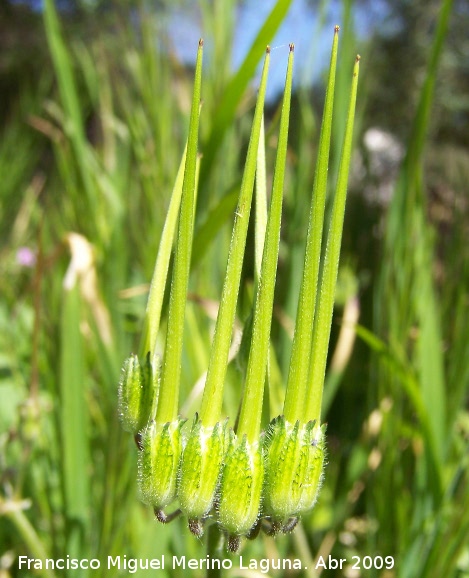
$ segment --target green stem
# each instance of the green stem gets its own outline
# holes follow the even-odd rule
[[[324,265],[322,276],[319,303],[313,331],[310,372],[308,383],[306,406],[306,418],[320,420],[323,389],[333,310],[342,236],[348,180],[352,148],[355,110],[358,81],[360,56],[357,56],[355,63],[348,112],[337,185],[328,235]]]
[[[223,389],[235,315],[247,235],[252,199],[261,126],[270,58],[270,48],[268,47],[266,53],[247,156],[235,218],[223,290],[217,319],[200,414],[202,423],[207,426],[212,426],[219,420],[222,403]]]
[[[177,417],[179,397],[179,390],[185,310],[190,269],[194,216],[197,163],[197,150],[200,104],[202,65],[203,42],[200,39],[196,63],[194,88],[190,120],[186,162],[183,186],[174,269],[171,288],[165,351],[158,405],[156,415],[156,422],[163,423],[172,421]]]
[[[177,222],[181,200],[187,149],[187,143],[185,148],[178,171],[175,183],[172,193],[170,203],[162,234],[149,293],[145,315],[140,348],[140,358],[144,359],[148,352],[150,352],[150,359],[153,359],[160,322],[162,306],[164,295],[171,253]]]
[[[327,181],[333,110],[336,67],[337,60],[339,27],[335,26],[327,88],[313,188],[302,283],[300,291],[297,316],[288,377],[284,408],[284,414],[287,421],[294,423],[299,417],[304,415],[304,405],[309,367],[313,323],[315,314],[317,295],[317,287],[319,272],[327,187]]]
[[[33,557],[44,562],[44,561],[50,557],[47,553],[41,540],[21,508],[16,506],[16,503],[12,503],[12,507],[6,507],[10,505],[2,501],[0,504],[0,511],[3,511],[13,524],[24,541]],[[50,569],[43,568],[42,573],[48,578],[56,578],[55,573]]]
[[[213,559],[221,557],[218,555],[220,548],[219,549],[220,540],[220,533],[217,524],[210,524],[207,534],[207,554],[209,557],[209,562]],[[221,578],[222,574],[221,569],[217,568],[212,568],[209,563],[207,570],[206,577],[209,578]]]
[[[290,44],[290,49],[282,109],[276,161],[274,173],[272,196],[263,254],[260,279],[258,285],[256,297],[252,337],[247,369],[245,388],[237,433],[241,438],[245,433],[250,444],[258,440],[261,420],[263,395],[270,339],[270,333],[280,235],[283,193],[288,137],[293,64],[294,46]]]
[[[265,153],[265,139],[264,116],[262,116],[261,128],[257,158],[256,177],[255,210],[255,281],[257,286],[260,276],[263,251],[265,239],[268,213],[267,206],[266,164]]]

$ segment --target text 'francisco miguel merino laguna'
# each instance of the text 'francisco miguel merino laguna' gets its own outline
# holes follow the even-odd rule
[[[98,559],[85,559],[71,558],[68,554],[65,558],[47,559],[30,558],[26,556],[18,556],[18,568],[32,570],[75,570],[84,569],[97,570],[104,566],[108,569],[115,568],[119,570],[125,570],[132,574],[140,570],[156,570],[168,568],[197,569],[231,569],[236,565],[230,557],[221,559],[208,556],[204,558],[188,558],[184,556],[172,556],[170,560],[166,560],[164,555],[159,558],[148,559],[138,558],[129,558],[125,556],[108,556],[105,565]],[[257,570],[263,573],[267,573],[272,569],[303,569],[300,559],[244,559],[240,555],[238,559],[239,563],[237,567],[244,569]]]

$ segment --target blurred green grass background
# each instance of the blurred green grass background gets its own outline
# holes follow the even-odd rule
[[[104,569],[107,555],[154,559],[162,554],[204,558],[206,546],[187,532],[182,519],[162,527],[136,498],[136,449],[117,421],[117,386],[122,360],[138,346],[145,302],[168,202],[186,138],[193,73],[177,59],[161,17],[172,3],[111,2],[59,10],[52,0],[46,0],[40,13],[20,4],[2,3],[0,78],[2,95],[0,161],[0,577],[59,576],[74,573],[18,571],[17,556],[99,558],[103,569],[88,574],[116,576],[127,573]],[[303,576],[469,577],[469,315],[469,203],[469,52],[467,4],[458,1],[392,2],[386,22],[363,40],[354,15],[366,2],[318,3],[319,24],[335,9],[342,28],[331,171],[333,186],[346,107],[351,64],[357,50],[362,54],[362,80],[358,97],[359,115],[342,254],[342,264],[323,414],[328,424],[328,465],[318,505],[292,535],[247,542],[242,556],[257,558],[298,557],[308,567]],[[199,1],[201,29],[211,51],[204,68],[200,150],[202,157],[183,364],[183,411],[190,415],[201,401],[195,385],[207,368],[214,305],[219,298],[255,97],[251,82],[267,43],[271,42],[293,2],[277,0],[238,70],[233,72],[227,55],[232,51],[237,3],[232,0]],[[293,104],[271,360],[271,407],[281,403],[291,347],[291,325],[298,296],[323,90],[319,79],[313,89],[298,86]],[[314,570],[314,560],[330,554],[337,558],[394,556],[393,570]],[[238,318],[243,322],[250,312],[254,271],[252,234],[244,270]],[[234,361],[229,371],[225,399],[225,415],[236,416],[241,377]],[[279,105],[273,101],[266,112],[267,166],[272,166]],[[179,575],[167,567],[159,576]],[[232,569],[229,576],[247,575]]]

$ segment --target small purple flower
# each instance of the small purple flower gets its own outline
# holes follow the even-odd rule
[[[16,260],[19,265],[30,268],[34,266],[36,262],[36,255],[34,251],[28,247],[20,247],[17,251],[16,256]]]

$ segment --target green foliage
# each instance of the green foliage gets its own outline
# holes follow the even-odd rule
[[[156,327],[140,339],[145,320],[145,299],[159,249],[156,280],[170,278],[176,266],[171,260],[180,203],[169,204],[182,193],[184,157],[193,79],[169,54],[164,27],[141,2],[134,8],[142,17],[132,18],[124,5],[112,15],[112,33],[91,20],[80,37],[64,26],[68,18],[47,1],[43,21],[51,65],[42,68],[40,85],[26,83],[3,125],[0,152],[0,540],[1,572],[16,577],[65,575],[58,570],[18,570],[17,555],[42,559],[69,556],[97,558],[105,565],[108,555],[147,558],[183,556],[205,559],[205,545],[189,533],[182,517],[165,526],[156,522],[151,509],[138,502],[136,443],[119,424],[117,393],[120,364],[133,350],[146,364],[145,349],[154,351],[153,368],[162,357],[170,298],[162,280],[153,286],[152,317],[158,312]],[[303,514],[295,532],[243,543],[243,559],[299,557],[305,567],[298,575],[314,576],[317,557],[392,556],[396,562],[389,575],[410,577],[469,576],[467,537],[469,533],[468,392],[469,382],[467,304],[469,277],[467,242],[467,135],[459,128],[453,144],[451,126],[465,127],[465,71],[460,65],[464,52],[464,5],[454,2],[452,33],[446,37],[452,2],[435,0],[432,11],[425,5],[425,20],[407,27],[417,35],[415,58],[400,39],[404,54],[383,44],[360,48],[365,64],[357,120],[377,119],[406,139],[406,157],[387,216],[367,209],[346,214],[344,234],[345,262],[356,278],[345,293],[343,310],[334,317],[322,412],[329,438],[324,481],[315,510]],[[180,397],[186,417],[200,406],[227,257],[251,124],[250,112],[239,117],[240,104],[254,102],[248,86],[261,57],[292,3],[278,0],[238,71],[231,75],[228,58],[233,40],[234,2],[201,2],[203,25],[213,48],[205,76],[199,149],[202,153],[181,361]],[[305,91],[299,88],[292,101],[292,121],[285,165],[285,184],[277,279],[264,390],[262,428],[282,410],[292,348],[292,332],[303,275],[305,243],[320,121]],[[239,280],[239,302],[229,331],[235,338],[229,354],[220,417],[237,414],[249,349],[241,349],[234,361],[242,324],[250,337],[267,211],[265,196],[270,176],[268,168],[264,185],[258,170],[255,219],[256,251],[248,228],[244,263]],[[335,189],[349,96],[350,69],[346,63],[356,50],[352,17],[357,5],[344,1],[327,191]],[[278,117],[265,113],[265,145],[253,151],[271,167]],[[233,446],[231,468],[253,464],[244,438]],[[392,115],[393,81],[407,79],[401,110]],[[354,355],[350,358],[355,322],[346,320],[359,301],[362,313]],[[209,526],[206,546],[219,557],[226,555]],[[357,182],[359,160],[352,153],[352,188],[365,189],[368,183]],[[32,249],[32,267],[17,258],[17,250],[26,247]],[[224,512],[225,526],[235,534],[246,529],[235,526],[228,507]],[[97,577],[123,575],[116,567],[87,573]],[[232,507],[239,487],[231,485],[223,506]],[[375,235],[385,221],[383,244]],[[256,278],[249,260],[257,254]],[[167,566],[158,576],[177,575]],[[244,508],[246,528],[253,513]],[[188,436],[192,424],[187,422],[181,431]],[[192,569],[195,578],[208,572]],[[198,516],[186,503],[187,514]],[[158,371],[150,377],[156,386]]]

